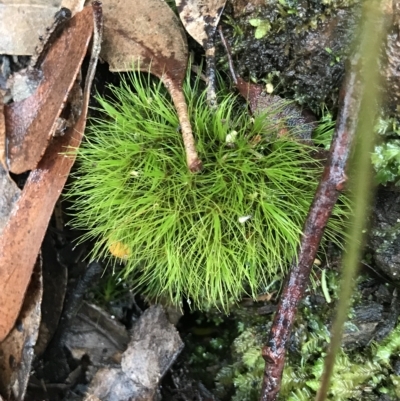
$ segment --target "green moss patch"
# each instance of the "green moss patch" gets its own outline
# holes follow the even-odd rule
[[[244,294],[254,297],[265,288],[272,279],[281,276],[295,256],[303,225],[321,173],[321,166],[313,157],[314,148],[297,142],[291,135],[279,137],[281,126],[271,119],[272,109],[251,119],[246,108],[232,95],[220,93],[218,110],[212,113],[207,106],[205,94],[198,80],[194,82],[187,78],[184,88],[199,153],[204,165],[202,173],[192,174],[187,169],[177,115],[169,97],[161,84],[152,80],[149,76],[132,73],[117,87],[111,87],[113,99],[98,98],[103,116],[92,120],[86,141],[78,152],[79,166],[67,196],[74,197],[72,226],[87,231],[82,239],[96,239],[92,258],[110,257],[111,262],[122,261],[125,266],[120,277],[150,297],[162,297],[178,305],[185,296],[197,309],[216,305],[225,309]],[[346,209],[337,207],[325,236],[336,241],[342,229]]]

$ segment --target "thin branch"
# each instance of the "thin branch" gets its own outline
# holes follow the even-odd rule
[[[349,237],[342,263],[343,268],[341,286],[335,319],[332,325],[331,334],[331,339],[327,356],[325,360],[324,372],[321,378],[321,384],[316,397],[316,401],[325,401],[327,398],[337,353],[341,347],[343,327],[348,315],[356,274],[362,254],[365,222],[368,218],[369,208],[374,193],[373,174],[370,155],[373,151],[375,140],[374,126],[380,105],[382,92],[380,83],[382,62],[379,57],[380,52],[388,28],[393,24],[391,20],[393,8],[391,0],[371,0],[363,2],[362,24],[358,54],[363,64],[358,72],[359,81],[362,88],[363,95],[360,101],[361,105],[359,113],[357,129],[357,137],[363,136],[357,142],[354,160],[355,170],[352,176],[352,193],[355,206],[350,226]]]
[[[347,177],[345,172],[355,134],[362,90],[357,73],[361,58],[357,56],[352,59],[352,66],[343,85],[340,97],[340,112],[337,122],[328,158],[322,177],[305,223],[302,236],[297,259],[293,264],[282,294],[270,333],[268,343],[263,349],[262,354],[266,362],[260,401],[275,401],[280,388],[285,358],[285,354],[297,309],[309,281],[310,272],[327,223],[337,200],[347,181]]]
[[[209,37],[205,49],[206,62],[207,90],[207,101],[211,109],[216,109],[218,105],[217,103],[216,86],[216,72],[215,53],[216,51],[214,41],[215,34],[216,30],[214,28]]]
[[[181,86],[178,86],[176,82],[167,75],[163,75],[162,80],[169,92],[175,106],[180,124],[183,141],[186,154],[186,158],[188,167],[191,172],[194,173],[201,171],[202,167],[202,163],[198,155],[190,121],[186,101]]]

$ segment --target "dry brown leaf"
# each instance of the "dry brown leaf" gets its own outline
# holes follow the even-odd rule
[[[225,6],[226,0],[175,0],[178,10],[178,11],[183,24],[188,32],[203,48],[207,47],[210,37],[215,35],[217,25]]]
[[[193,172],[201,170],[201,162],[196,152],[194,139],[188,115],[186,102],[182,90],[182,84],[186,71],[188,56],[188,52],[185,34],[178,19],[166,3],[161,0],[154,0],[127,2],[126,0],[104,0],[103,4],[104,12],[104,40],[101,55],[109,64],[111,71],[129,71],[134,67],[144,71],[148,71],[157,76],[163,81],[170,93],[178,114],[186,153],[188,167]]]
[[[31,371],[31,364],[34,357],[33,348],[37,339],[41,315],[42,285],[42,266],[41,257],[38,256],[36,263],[21,311],[19,315],[17,325],[0,345],[0,391],[3,396],[8,399],[23,400],[25,394]]]
[[[70,319],[69,324],[63,336],[62,345],[58,344],[59,347],[65,347],[76,360],[80,360],[86,354],[90,359],[93,372],[97,369],[115,363],[115,359],[120,357],[121,353],[125,351],[129,342],[129,335],[125,327],[107,312],[95,305],[84,302],[80,302],[79,308],[75,316]]]
[[[86,21],[82,18],[73,18],[66,22],[62,32],[51,45],[45,58],[40,67],[43,77],[36,91],[29,97],[21,101],[13,103],[5,107],[6,129],[8,140],[8,157],[9,169],[14,173],[19,174],[35,168],[44,153],[49,141],[56,131],[58,118],[66,102],[71,89],[74,83],[87,50],[89,33],[85,28]],[[85,33],[86,38],[79,34],[75,32]]]
[[[175,0],[181,20],[189,34],[205,49],[207,68],[207,99],[210,106],[214,108],[217,104],[216,91],[216,83],[215,50],[214,40],[216,29],[225,6],[227,0]]]
[[[46,27],[52,24],[54,14],[61,8],[61,0],[47,1],[49,0],[26,0],[22,1],[4,0],[0,0],[0,54],[17,55],[33,55],[36,47],[39,43],[39,36],[45,33]]]
[[[34,263],[40,248],[52,211],[64,185],[75,159],[74,155],[65,155],[66,149],[79,147],[85,126],[91,84],[93,77],[100,45],[101,35],[99,30],[101,23],[101,7],[100,2],[94,2],[92,7],[88,7],[74,17],[85,22],[81,28],[76,34],[88,44],[95,26],[91,62],[86,80],[82,112],[75,126],[68,129],[64,136],[56,138],[51,143],[37,168],[31,172],[19,199],[15,204],[9,220],[0,237],[0,317],[0,342],[4,339],[12,328],[19,312],[32,271]]]

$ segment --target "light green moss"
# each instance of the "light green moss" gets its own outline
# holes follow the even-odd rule
[[[184,88],[198,148],[204,167],[200,174],[192,174],[188,171],[176,112],[163,86],[147,76],[134,73],[123,80],[120,87],[111,87],[114,99],[98,99],[103,117],[92,120],[87,140],[78,152],[78,169],[67,196],[74,197],[72,226],[88,232],[82,238],[96,240],[92,258],[109,257],[111,253],[119,257],[124,266],[120,274],[123,281],[151,297],[161,297],[178,305],[185,296],[197,309],[216,305],[226,309],[244,294],[254,297],[266,288],[272,279],[285,273],[289,262],[295,257],[303,223],[313,197],[322,168],[312,157],[312,148],[297,142],[290,131],[287,137],[278,137],[280,125],[271,118],[271,109],[253,119],[232,94],[220,93],[219,109],[213,113],[209,110],[199,81],[191,82],[188,75]],[[339,241],[347,208],[337,207],[326,232],[326,238]]]

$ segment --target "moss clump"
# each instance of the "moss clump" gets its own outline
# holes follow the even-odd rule
[[[193,83],[187,78],[184,87],[198,148],[204,167],[200,174],[191,174],[187,169],[177,115],[167,94],[161,84],[134,72],[123,80],[120,87],[111,87],[114,99],[98,98],[103,116],[92,121],[87,140],[78,152],[78,169],[68,195],[74,197],[72,226],[88,231],[82,238],[96,239],[92,258],[107,257],[112,250],[124,263],[122,278],[152,297],[162,297],[178,305],[185,296],[199,309],[215,305],[226,308],[245,293],[254,297],[276,276],[286,272],[287,265],[295,257],[303,223],[313,197],[322,168],[312,157],[312,148],[287,137],[278,138],[279,127],[267,112],[253,119],[232,95],[220,95],[218,110],[214,114],[209,110],[198,80]],[[341,230],[345,209],[337,207],[325,235],[333,240]]]

